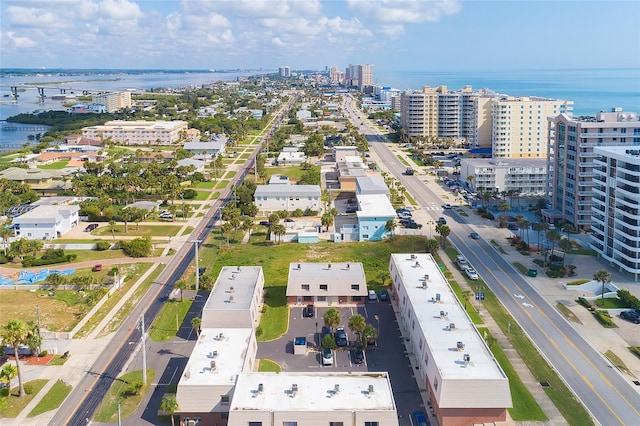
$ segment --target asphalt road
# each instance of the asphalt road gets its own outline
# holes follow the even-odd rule
[[[146,328],[152,324],[170,293],[175,282],[181,278],[193,259],[194,252],[192,243],[186,243],[171,259],[167,266],[123,323],[111,341],[66,400],[51,421],[50,425],[85,425],[90,422],[105,395],[133,354],[141,340],[141,330],[137,327],[144,312]],[[242,172],[237,174],[206,214],[192,233],[194,240],[204,241],[211,231],[219,215],[219,209],[229,200],[232,186],[242,183],[247,173],[248,167],[254,163],[255,157],[263,148],[259,144],[244,164]],[[281,118],[295,101],[295,96],[280,113]],[[148,353],[147,357],[153,357],[154,353]],[[273,126],[278,125],[279,119]]]
[[[606,426],[621,425],[640,425],[640,395],[611,365],[608,361],[587,342],[554,307],[547,302],[524,277],[520,274],[485,240],[472,240],[467,236],[474,230],[454,211],[450,209],[448,225],[451,229],[450,240],[471,263],[491,289],[566,383],[589,411],[596,422]],[[417,176],[404,176],[405,165],[401,163],[380,138],[364,125],[359,127],[366,133],[370,148],[385,166],[405,187],[422,207],[441,204],[440,198]],[[430,212],[434,220],[440,213]]]

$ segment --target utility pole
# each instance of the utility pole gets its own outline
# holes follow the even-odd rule
[[[144,312],[141,315],[141,328],[142,334],[141,332],[142,354],[142,376],[143,384],[145,385],[147,384],[146,363],[146,334],[144,318]]]
[[[201,240],[191,240],[190,242],[194,242],[195,260],[195,288],[196,294],[198,293],[199,289],[199,281],[200,277],[199,268],[199,252],[198,247]]]
[[[118,403],[118,426],[121,426],[121,404],[119,400]]]
[[[39,341],[41,342],[41,332],[40,313],[40,309],[39,305],[36,306],[37,312],[37,329]],[[37,349],[38,351],[38,355],[40,352],[40,347],[38,347]]]

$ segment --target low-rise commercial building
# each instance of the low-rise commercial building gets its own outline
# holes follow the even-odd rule
[[[362,263],[356,262],[347,263],[290,263],[286,294],[288,304],[312,304],[326,306],[342,304],[359,304],[364,303],[367,293],[367,283]]]
[[[591,247],[602,257],[621,270],[633,274],[636,282],[640,276],[640,146],[634,147],[619,146],[615,147],[595,147],[594,168],[591,223]]]
[[[362,194],[356,196],[358,205],[358,210],[356,213],[358,221],[358,241],[377,241],[388,236],[391,232],[386,229],[386,223],[391,219],[395,224],[396,213],[387,196],[383,194]]]
[[[409,347],[409,351],[415,358],[415,375],[420,387],[427,390],[429,406],[441,426],[451,426],[500,422],[507,420],[507,409],[512,406],[512,402],[508,379],[456,296],[431,254],[392,254],[389,267],[393,289],[399,308],[399,325]]]

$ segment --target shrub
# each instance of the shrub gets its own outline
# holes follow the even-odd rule
[[[0,253],[0,264],[5,264],[9,262],[8,258],[5,256],[3,255],[5,254]]]
[[[142,238],[136,238],[132,240],[128,241],[118,241],[118,247],[122,249],[125,254],[130,257],[139,258],[148,256],[151,251],[152,246],[151,241],[149,237]]]
[[[617,294],[621,301],[626,305],[632,308],[636,309],[640,309],[640,300],[629,292],[628,290],[618,290]]]
[[[43,254],[42,253],[41,259],[46,260],[59,258],[64,256],[64,250],[62,249],[46,249]]]
[[[318,215],[318,211],[307,208],[304,212],[303,215],[306,216],[316,216]]]
[[[187,189],[183,191],[183,198],[191,200],[196,198],[199,192],[193,189]]]
[[[595,310],[594,315],[599,322],[606,327],[612,327],[610,328],[616,327],[616,326],[612,319],[610,314],[605,310]]]
[[[640,358],[640,346],[633,346],[629,347],[629,350],[633,353]]]
[[[290,214],[294,217],[296,217],[298,218],[303,216],[303,212],[302,209],[298,209],[300,208],[296,209]]]
[[[256,338],[257,337],[258,337],[262,335],[263,334],[263,330],[261,326],[258,326],[255,331]]]
[[[34,390],[33,387],[34,386],[30,383],[26,383],[23,385],[25,393],[28,395],[32,394]]]
[[[572,281],[567,283],[567,285],[579,285],[584,284],[591,281],[592,280],[584,279],[580,279],[582,280],[578,280]]]
[[[67,262],[72,262],[76,260],[77,259],[77,255],[75,254],[68,254],[70,255],[66,255]]]
[[[44,350],[40,352],[40,356],[44,357],[48,355],[48,351],[46,350]]]
[[[62,257],[50,259],[38,259],[31,257],[26,257],[22,262],[23,267],[27,267],[40,266],[61,263],[65,263],[69,261],[67,256],[62,256]],[[74,255],[68,255],[71,256],[76,256]]]
[[[98,241],[95,246],[95,250],[98,251],[103,251],[107,250],[111,247],[111,243],[110,243],[107,241]]]
[[[583,297],[579,297],[577,300],[578,303],[588,309],[592,308],[592,304],[587,300]]]
[[[546,275],[551,278],[560,278],[564,276],[560,271],[556,270],[550,270],[546,272]]]

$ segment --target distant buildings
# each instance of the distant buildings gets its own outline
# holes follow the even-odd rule
[[[188,123],[184,121],[135,121],[113,120],[101,125],[86,127],[82,129],[82,136],[87,138],[104,140],[108,138],[116,142],[126,145],[171,145],[176,143],[183,138],[186,133]]]
[[[573,101],[568,101],[535,97],[515,97],[500,95],[484,90],[473,92],[470,86],[455,92],[448,91],[446,86],[440,86],[435,88],[425,87],[420,91],[405,91],[400,96],[401,125],[407,137],[451,139],[464,139],[471,147],[492,147],[493,157],[500,158],[546,158],[547,117],[571,111]]]
[[[429,406],[437,419],[437,424],[442,426],[480,424],[490,424],[507,421],[507,409],[513,406],[508,379],[464,309],[432,256],[423,254],[392,254],[389,267],[394,294],[399,304],[399,326],[409,347],[408,352],[415,360],[415,375],[420,388],[426,389]]]
[[[37,207],[13,219],[16,239],[23,238],[31,240],[51,240],[62,237],[66,233],[78,224],[79,218],[78,214],[79,210],[79,206],[75,205],[38,205]]]
[[[291,71],[289,66],[284,66],[279,68],[279,76],[282,77],[291,77]]]
[[[640,276],[640,142],[637,146],[594,147],[594,163],[592,183],[591,238],[591,246],[603,258],[609,261],[611,265],[634,275],[636,282]]]
[[[491,158],[462,158],[460,162],[460,172],[459,181],[467,182],[474,191],[491,192],[512,192],[520,195],[537,196],[545,196],[547,191],[547,163],[545,159],[533,159],[511,158],[507,159]]]
[[[92,96],[92,103],[97,104],[104,105],[104,109],[109,113],[114,112],[123,108],[130,108],[132,105],[131,92],[127,91],[121,91],[119,92],[113,92],[98,94]]]
[[[548,209],[542,211],[543,218],[551,224],[559,220],[571,223],[577,229],[589,231],[592,221],[591,215],[593,203],[593,183],[592,178],[596,175],[594,169],[596,165],[595,158],[599,156],[594,150],[595,147],[610,146],[624,146],[631,147],[640,145],[640,121],[636,112],[624,112],[617,108],[610,112],[600,112],[593,116],[572,117],[563,113],[548,118],[548,167],[549,173],[548,194],[551,204]]]
[[[0,171],[0,178],[4,178],[9,180],[26,184],[31,188],[43,196],[57,195],[72,188],[71,178],[73,177],[74,169],[57,169],[49,170],[34,168],[27,169],[14,167],[11,167],[4,170]]]

